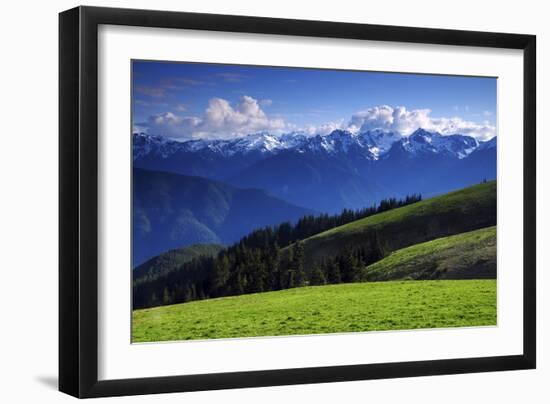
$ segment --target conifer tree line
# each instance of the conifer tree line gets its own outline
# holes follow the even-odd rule
[[[237,243],[223,250],[215,257],[198,257],[182,265],[179,269],[157,277],[133,280],[133,304],[135,309],[140,308],[187,302],[202,299],[278,290],[310,285],[338,284],[360,281],[362,269],[384,257],[385,253],[375,233],[359,245],[347,248],[343,253],[311,264],[309,268],[305,267],[304,239],[335,227],[379,213],[417,202],[422,199],[420,194],[414,194],[401,199],[391,198],[382,200],[379,205],[358,210],[345,209],[337,215],[304,216],[294,224],[287,222],[274,226],[268,226],[254,231],[244,237]]]

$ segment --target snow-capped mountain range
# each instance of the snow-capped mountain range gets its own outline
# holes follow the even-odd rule
[[[138,262],[159,252],[182,244],[232,242],[242,235],[261,225],[296,219],[303,214],[336,213],[346,209],[357,209],[375,205],[382,199],[420,193],[425,198],[496,178],[496,137],[486,142],[481,142],[472,137],[457,134],[448,136],[421,129],[407,136],[379,130],[358,133],[336,130],[325,136],[309,136],[303,133],[291,133],[279,136],[264,132],[229,140],[190,140],[182,142],[143,134],[133,134],[133,195],[135,240],[134,261]]]
[[[343,130],[336,130],[325,136],[318,135],[308,136],[300,132],[295,132],[282,135],[275,135],[265,132],[257,133],[229,140],[190,140],[182,142],[145,134],[134,134],[133,143],[133,155],[135,160],[154,155],[161,158],[167,158],[178,153],[194,153],[205,152],[226,157],[258,153],[263,154],[276,154],[282,151],[292,150],[301,153],[311,152],[315,153],[338,154],[347,153],[354,151],[362,154],[366,159],[375,160],[383,158],[395,146],[399,145],[413,156],[428,154],[443,154],[460,159],[464,158],[478,148],[487,148],[496,143],[496,137],[487,142],[481,142],[472,137],[458,134],[444,136],[439,133],[419,128],[409,136],[402,136],[396,132],[373,130],[356,134]]]
[[[134,167],[159,172],[167,172],[219,181],[239,188],[258,189],[298,206],[320,212],[338,212],[344,208],[358,208],[371,205],[386,197],[401,197],[412,192],[430,196],[496,178],[496,137],[486,142],[481,142],[472,137],[458,134],[446,135],[422,129],[418,129],[408,136],[379,130],[357,133],[338,129],[325,136],[309,136],[300,132],[278,135],[263,132],[228,140],[190,140],[182,142],[143,134],[135,134],[133,138]]]

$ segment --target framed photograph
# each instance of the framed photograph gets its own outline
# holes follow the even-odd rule
[[[172,12],[80,7],[60,13],[60,257],[59,390],[79,398],[465,373],[535,368],[535,233],[536,39],[527,35]]]

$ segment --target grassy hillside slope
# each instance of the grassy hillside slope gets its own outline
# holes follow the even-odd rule
[[[496,181],[491,181],[457,191],[378,214],[323,232],[304,240],[306,268],[314,262],[340,253],[349,247],[373,248],[374,243],[385,257],[391,252],[408,246],[442,237],[496,225]]]
[[[191,246],[170,250],[152,258],[137,267],[133,271],[133,283],[140,282],[147,280],[151,280],[178,269],[181,265],[192,260],[200,256],[214,256],[224,248],[224,245],[214,244],[198,244]]]
[[[439,280],[432,281],[373,282],[296,288],[287,290],[205,300],[133,311],[132,334],[133,342],[245,337],[353,332],[428,328],[496,325],[496,280]]]
[[[382,281],[402,279],[496,279],[496,226],[491,227],[433,240],[395,251],[385,258],[367,267],[362,276],[363,280],[374,281]]]

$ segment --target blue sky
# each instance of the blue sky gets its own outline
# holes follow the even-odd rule
[[[496,135],[496,78],[407,74],[312,69],[142,61],[134,61],[132,65],[133,73],[133,124],[135,129],[174,138],[227,138],[257,131],[285,132],[297,130],[323,134],[335,128],[362,130],[377,128],[400,131],[405,136],[418,125],[447,134],[460,132],[482,138],[488,138]]]

